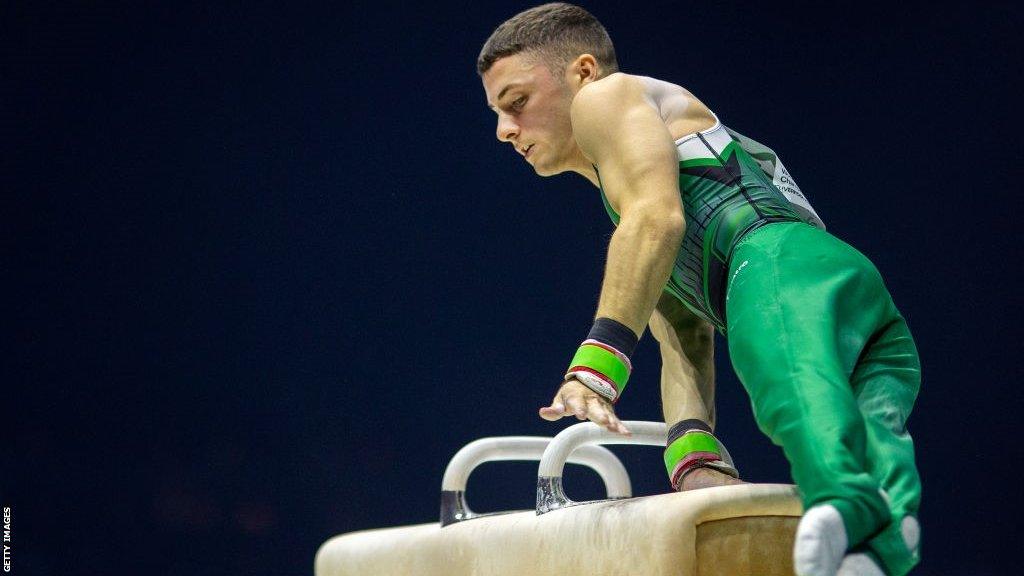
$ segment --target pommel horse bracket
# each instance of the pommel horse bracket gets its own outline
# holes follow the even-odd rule
[[[511,512],[477,513],[469,508],[466,498],[466,487],[470,474],[481,464],[498,461],[539,461],[535,512],[540,515],[554,510],[590,502],[574,502],[566,496],[562,482],[565,463],[584,465],[596,471],[604,481],[608,500],[630,498],[632,494],[631,483],[627,471],[618,458],[600,444],[621,444],[665,446],[667,430],[666,424],[656,422],[630,421],[623,423],[634,433],[629,437],[611,432],[591,422],[577,424],[567,428],[553,438],[545,437],[521,436],[483,438],[467,444],[448,463],[442,482],[440,522],[442,526],[486,515],[505,514]],[[725,453],[726,460],[732,465],[731,457]]]

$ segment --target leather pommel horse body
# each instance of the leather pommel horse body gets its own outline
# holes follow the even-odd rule
[[[355,532],[330,538],[318,551],[315,562],[315,576],[511,576],[620,576],[624,575],[667,576],[792,576],[792,551],[794,535],[802,510],[795,486],[775,484],[747,484],[632,498],[628,474],[613,453],[597,444],[628,444],[665,445],[666,428],[663,423],[626,421],[634,436],[628,438],[608,432],[589,421],[569,427],[553,439],[537,437],[490,437],[470,443],[454,456],[442,481],[441,522]],[[466,506],[465,489],[470,472],[478,465],[493,460],[540,460],[536,511],[476,514]],[[568,500],[561,487],[562,472],[566,461],[592,467],[604,481],[609,500],[579,503]]]

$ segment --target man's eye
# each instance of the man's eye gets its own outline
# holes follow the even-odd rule
[[[511,104],[514,109],[521,109],[524,105],[526,101],[526,96],[520,96],[514,100]]]

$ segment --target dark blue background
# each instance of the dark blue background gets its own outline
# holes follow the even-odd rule
[[[530,4],[449,2],[414,8],[397,2],[300,4],[237,2],[208,6],[25,2],[0,8],[0,171],[4,201],[3,395],[0,399],[0,502],[13,508],[15,573],[309,574],[317,545],[338,532],[435,520],[440,478],[450,455],[482,435],[554,434],[563,427],[537,418],[594,312],[610,225],[595,189],[571,174],[541,181],[508,146],[499,144],[473,64],[480,45],[497,23]],[[1007,574],[1022,539],[1019,467],[1021,320],[1019,231],[1022,172],[1019,150],[1020,9],[1005,3],[786,7],[770,3],[590,2],[614,38],[624,71],[671,80],[690,88],[731,126],[776,148],[832,230],[875,260],[916,336],[924,367],[924,387],[911,422],[924,481],[925,559],[916,574]],[[755,429],[747,400],[719,346],[719,430],[749,481],[788,482],[785,458]],[[481,510],[532,507],[534,465],[496,464],[480,469],[469,482],[471,504]],[[618,406],[623,419],[658,419],[658,352],[646,336],[628,396]],[[637,493],[650,495],[667,489],[657,448],[622,447]],[[598,497],[599,485],[589,473],[572,471],[566,481],[574,498]]]

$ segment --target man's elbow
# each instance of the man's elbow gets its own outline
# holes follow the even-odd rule
[[[671,238],[674,244],[680,243],[685,235],[686,228],[686,224],[684,216],[681,210],[673,211],[664,217],[665,234]]]
[[[686,229],[686,224],[685,219],[681,211],[671,210],[669,211],[660,211],[656,213],[649,213],[643,217],[642,229],[652,237],[667,245],[678,246],[681,242],[684,236]]]
[[[624,210],[618,228],[624,234],[641,236],[666,245],[673,245],[677,247],[682,240],[686,230],[686,223],[681,205],[662,201],[656,202],[649,201],[635,204]]]

